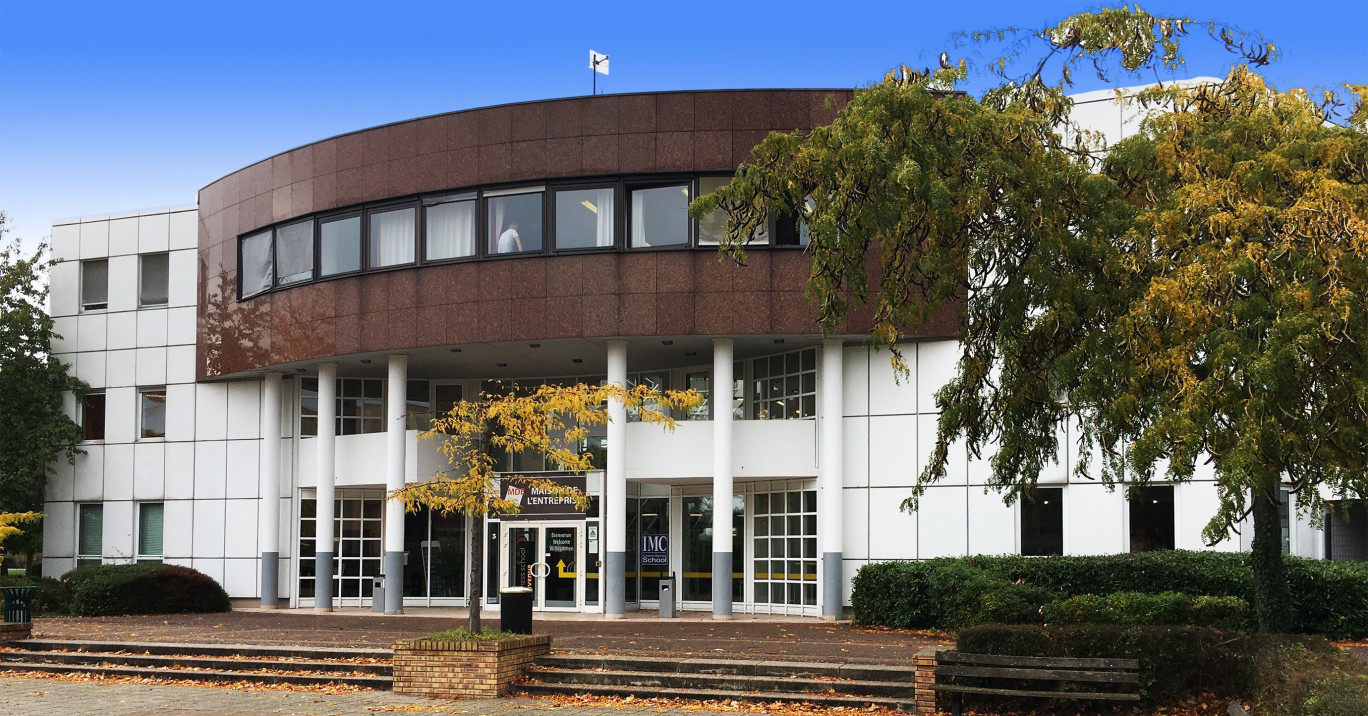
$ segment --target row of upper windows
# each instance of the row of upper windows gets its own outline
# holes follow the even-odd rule
[[[167,306],[169,298],[169,252],[141,254],[139,258],[139,308],[148,307]],[[93,259],[81,261],[81,288],[80,303],[83,311],[105,310],[108,306],[109,266],[108,259]]]
[[[166,404],[167,392],[165,386],[144,386],[137,389],[138,398],[137,429],[138,439],[161,439],[166,437]],[[104,440],[106,428],[106,394],[102,391],[92,391],[84,394],[81,401],[80,418],[84,440],[91,441]]]
[[[555,184],[426,196],[400,203],[388,202],[293,221],[240,237],[238,248],[240,299],[279,288],[367,271],[493,256],[630,249],[639,250],[717,245],[724,236],[726,217],[720,210],[696,222],[687,214],[690,199],[716,190],[731,180],[725,176],[703,176],[670,180],[623,179],[593,183]],[[752,238],[752,244],[803,246],[807,243],[806,227],[792,217],[773,220]]]

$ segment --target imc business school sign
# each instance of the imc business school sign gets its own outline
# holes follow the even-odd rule
[[[585,520],[585,511],[577,508],[574,499],[554,494],[534,487],[525,483],[500,480],[500,497],[519,505],[519,514],[505,516],[506,519]],[[582,493],[586,491],[586,477],[582,474],[556,473],[539,473],[528,476],[543,479],[550,479],[562,486],[576,489]]]

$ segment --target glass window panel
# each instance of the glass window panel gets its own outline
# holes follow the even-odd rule
[[[272,232],[268,230],[241,239],[240,247],[241,257],[238,278],[241,288],[241,296],[246,297],[261,293],[272,287],[274,279],[274,268],[272,252]]]
[[[817,532],[817,520],[816,515],[809,514],[803,516],[803,535],[815,535]]]
[[[805,512],[816,512],[817,506],[817,496],[815,490],[807,490],[803,492],[803,507]]]
[[[166,305],[168,301],[168,288],[169,254],[165,253],[145,254],[140,257],[139,300],[140,306],[149,306]]]
[[[415,256],[415,234],[416,228],[415,209],[409,206],[401,209],[370,213],[369,242],[370,247],[369,262],[370,267],[386,267],[413,263]]]
[[[784,529],[784,518],[777,516],[771,518],[770,528],[771,526],[771,534],[778,536],[781,536],[785,534]]]
[[[769,376],[781,376],[784,372],[784,362],[782,356],[773,356],[769,358],[768,364]]]
[[[802,585],[799,583],[791,583],[787,585],[787,604],[797,605],[800,604],[800,590]]]
[[[78,536],[78,554],[84,556],[100,556],[102,552],[102,520],[103,506],[99,504],[82,504],[79,509]]]
[[[754,530],[755,536],[760,537],[767,536],[768,532],[769,517],[759,516],[754,519]]]
[[[754,556],[757,558],[763,558],[768,557],[769,547],[769,540],[764,538],[755,539],[754,550]]]
[[[137,552],[139,556],[161,556],[163,552],[163,503],[140,503],[139,508],[139,539]]]
[[[795,352],[796,353],[790,353],[784,356],[785,360],[785,372],[790,373],[795,373],[799,372],[799,362],[800,364],[799,354]]]
[[[614,190],[610,188],[560,191],[555,192],[556,232],[555,242],[558,249],[608,248],[614,246]]]
[[[379,399],[383,397],[383,383],[379,380],[362,380],[363,392],[364,398],[375,399]]]
[[[83,309],[90,310],[106,309],[107,305],[108,285],[108,261],[103,259],[85,261],[81,262],[82,284],[81,300]]]
[[[690,198],[689,187],[685,185],[633,190],[631,194],[631,248],[644,248],[687,244],[689,231],[688,205]]]
[[[801,400],[801,415],[798,417],[808,417],[815,416],[815,397],[810,395],[808,396],[804,396]]]
[[[815,393],[815,372],[804,372],[801,377],[802,382],[801,387],[801,392],[806,393]]]
[[[772,557],[785,557],[785,540],[782,538],[773,538],[771,541],[770,552]]]
[[[103,440],[105,436],[105,417],[106,397],[104,392],[94,392],[85,394],[82,401],[82,423],[84,440]]]
[[[769,497],[768,492],[754,495],[754,507],[755,513],[761,515],[769,513]],[[761,521],[757,520],[757,526]]]
[[[815,537],[805,537],[803,543],[804,557],[809,558],[815,558],[817,546]]]
[[[765,583],[757,583],[754,588],[755,590],[755,601],[762,604],[768,602],[769,592],[769,585]]]
[[[797,513],[802,512],[801,499],[801,493],[796,491],[786,493],[787,509],[787,513]]]
[[[346,218],[320,222],[320,276],[327,276],[358,271],[361,267],[361,219],[358,215]]]
[[[805,371],[811,371],[815,370],[815,349],[808,349],[801,352],[802,369]]]
[[[727,216],[724,210],[718,209],[698,221],[699,235],[698,241],[699,245],[717,245],[725,237]],[[733,177],[727,176],[721,177],[700,177],[699,182],[699,196],[710,193],[724,186],[730,182]],[[769,243],[769,229],[767,222],[753,233],[750,243]]]
[[[311,280],[313,276],[313,222],[309,220],[277,228],[276,236],[277,284],[281,286]]]
[[[165,412],[166,391],[164,387],[155,388],[143,388],[139,390],[140,400],[140,438],[165,438]]]
[[[449,202],[426,206],[424,223],[426,240],[424,258],[429,261],[472,256],[475,252],[475,237],[476,229],[475,200]]]
[[[803,584],[803,604],[807,606],[816,606],[816,584]]]
[[[488,227],[488,251],[490,255],[538,251],[542,250],[542,192],[530,193],[486,198],[486,207]]]

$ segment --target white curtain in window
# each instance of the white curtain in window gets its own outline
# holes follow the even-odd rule
[[[492,255],[498,253],[498,238],[505,229],[504,224],[506,212],[506,204],[504,200],[499,198],[488,199],[487,210],[489,215],[490,233],[490,240],[488,253]]]
[[[426,240],[425,259],[432,260],[469,256],[474,255],[475,201],[461,201],[429,206],[426,210]]]
[[[413,262],[416,226],[414,209],[406,208],[399,210],[376,213],[371,215],[371,265],[375,267],[394,266]]]
[[[313,271],[313,221],[306,221],[278,228],[276,232],[276,246],[279,280],[281,286],[311,279]]]
[[[645,228],[645,192],[639,190],[632,193],[631,230],[631,247],[636,248],[648,246]]]
[[[268,230],[243,239],[241,245],[241,269],[239,273],[239,280],[243,297],[257,294],[267,290],[272,286],[274,275],[272,256],[272,232]]]
[[[613,202],[614,190],[610,188],[602,188],[594,191],[593,203],[598,207],[596,227],[596,240],[595,245],[599,247],[611,247],[613,243],[614,211]]]

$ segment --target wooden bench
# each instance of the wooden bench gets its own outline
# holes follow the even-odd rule
[[[936,682],[930,685],[931,690],[953,694],[952,715],[961,716],[963,694],[975,694],[1018,697],[1064,698],[1086,700],[1139,701],[1139,661],[1134,659],[1034,657],[972,654],[946,651],[938,654],[934,673]],[[1057,686],[1070,685],[1080,690],[1051,690],[1023,688],[1003,688],[993,685],[992,680],[1053,682]]]

